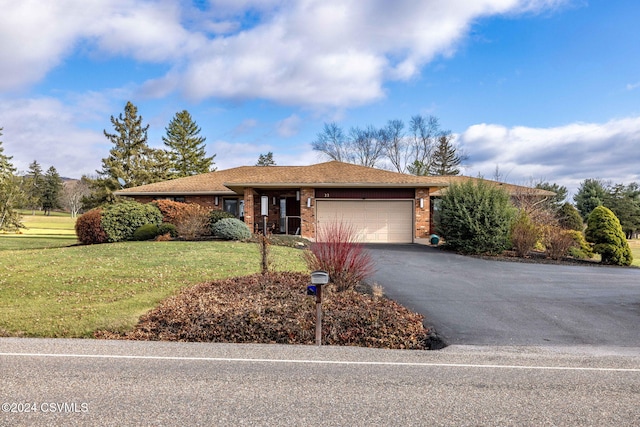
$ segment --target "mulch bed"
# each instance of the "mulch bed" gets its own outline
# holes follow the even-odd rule
[[[306,295],[306,289],[311,280],[309,274],[284,272],[263,275],[259,274],[201,284],[191,287],[164,301],[156,308],[141,317],[138,323],[132,331],[124,333],[105,331],[96,332],[95,337],[111,339],[250,343],[315,344],[315,297]],[[445,345],[430,328],[424,326],[424,317],[383,296],[378,296],[353,290],[337,293],[329,285],[323,292],[323,345],[342,345],[396,349],[441,349]]]

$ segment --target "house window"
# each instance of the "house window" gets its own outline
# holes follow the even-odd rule
[[[226,199],[226,197],[223,201],[223,209],[224,211],[232,214],[238,218],[244,218],[244,200],[234,199]]]

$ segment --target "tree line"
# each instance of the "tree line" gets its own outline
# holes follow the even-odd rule
[[[456,147],[452,133],[441,129],[438,118],[433,116],[414,115],[410,120],[408,126],[400,119],[389,120],[386,125],[378,128],[372,125],[364,127],[352,127],[347,133],[335,123],[325,123],[323,129],[312,143],[312,148],[333,160],[357,164],[370,167],[381,167],[404,173],[419,175],[458,175],[460,171],[459,167],[468,157]]]
[[[128,101],[122,114],[109,117],[113,130],[104,130],[105,137],[112,143],[112,147],[94,176],[84,176],[79,180],[64,185],[54,165],[44,172],[40,164],[34,160],[26,173],[18,174],[11,161],[13,157],[5,155],[0,138],[0,230],[15,229],[21,224],[16,209],[43,210],[48,213],[56,209],[65,208],[75,215],[81,211],[116,201],[113,192],[120,189],[209,172],[215,170],[214,156],[207,156],[205,150],[206,138],[200,135],[201,129],[186,109],[176,113],[165,129],[166,133],[162,138],[164,148],[151,148],[148,144],[148,124],[144,124],[136,106]],[[389,120],[385,126],[352,127],[347,133],[335,123],[325,123],[323,129],[312,143],[313,149],[324,154],[330,159],[373,167],[382,167],[404,173],[419,175],[456,175],[460,173],[459,167],[466,158],[455,145],[451,132],[442,130],[437,117],[414,115],[406,125],[402,120]],[[630,184],[609,184],[597,179],[585,179],[573,199],[575,206],[567,201],[567,188],[556,184],[540,183],[535,186],[555,192],[556,196],[548,201],[556,212],[564,211],[566,216],[577,208],[584,222],[596,206],[604,206],[613,211],[620,221],[627,237],[636,237],[640,231],[640,185],[634,182]],[[272,152],[260,155],[256,166],[275,166]]]

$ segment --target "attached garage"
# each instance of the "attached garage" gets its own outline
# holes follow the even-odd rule
[[[322,229],[323,224],[340,221],[353,225],[360,235],[362,242],[371,243],[412,243],[414,231],[414,202],[410,200],[327,200],[318,199],[316,205],[316,222],[318,230]]]

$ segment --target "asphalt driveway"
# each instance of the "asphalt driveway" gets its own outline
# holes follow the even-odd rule
[[[435,328],[448,344],[491,345],[598,345],[626,347],[640,347],[640,269],[593,266],[573,266],[523,263],[488,260],[462,256],[419,244],[406,245],[369,245],[368,249],[376,262],[377,269],[372,281],[382,286],[389,297],[426,316],[426,322]]]

